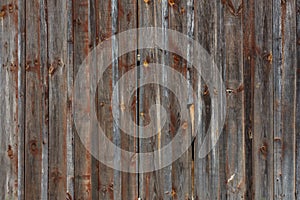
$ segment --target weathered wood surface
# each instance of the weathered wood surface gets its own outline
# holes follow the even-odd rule
[[[0,5],[0,191],[0,199],[139,199],[257,199],[300,199],[300,63],[300,0],[144,0],[69,0],[65,1],[49,0],[1,0]],[[144,139],[138,139],[142,129],[129,128],[136,137],[129,136],[118,127],[112,115],[111,97],[115,83],[130,70],[137,70],[138,81],[129,84],[139,86],[144,82],[143,76],[149,69],[149,64],[156,62],[170,66],[185,76],[196,92],[188,95],[189,120],[186,129],[187,135],[195,136],[195,129],[200,130],[189,150],[170,165],[157,171],[140,174],[122,172],[109,168],[91,155],[81,142],[74,123],[74,82],[81,63],[96,46],[114,35],[130,29],[150,26],[176,30],[196,40],[209,52],[222,75],[226,88],[227,116],[223,130],[216,146],[205,158],[199,158],[199,151],[211,120],[211,102],[210,95],[215,91],[208,91],[206,84],[187,61],[176,54],[159,49],[140,49],[126,54],[113,61],[98,84],[95,98],[86,93],[87,101],[95,106],[99,123],[109,139],[123,149],[136,153],[156,150],[171,142],[182,122],[179,115],[180,109],[176,96],[166,88],[153,84],[144,86],[133,92],[130,106],[121,104],[115,112],[121,114],[128,108],[131,112],[131,119],[141,126],[149,124],[153,120],[162,128],[155,137]],[[152,104],[162,104],[167,112],[166,124],[159,124],[161,110],[155,109],[157,117],[151,120],[149,110]],[[156,79],[166,82],[172,78],[168,73],[154,74]],[[112,57],[119,52],[118,39],[113,39]],[[121,154],[112,156],[112,152],[105,152],[119,166]],[[129,89],[121,86],[118,92],[120,98]],[[91,140],[87,133],[87,139],[94,148],[99,148],[97,143]],[[187,49],[187,58],[192,55],[193,50],[190,45]],[[143,160],[138,157],[137,162],[131,163],[138,168]],[[164,38],[165,44],[174,42],[169,38]],[[128,126],[124,120],[119,120],[120,125]],[[163,162],[164,154],[156,158]],[[87,80],[95,78],[95,74],[91,74]],[[140,45],[135,41],[127,41],[133,44]],[[194,126],[200,120],[200,127]],[[142,68],[135,69],[140,64]]]

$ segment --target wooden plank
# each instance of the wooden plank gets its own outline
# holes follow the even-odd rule
[[[67,70],[67,107],[68,105],[67,112],[67,142],[66,140],[67,145],[66,149],[67,159],[67,194],[66,192],[67,199],[71,200],[74,199],[74,175],[75,177],[74,170],[74,132],[73,113],[73,84],[74,70],[73,60],[74,62],[73,55],[74,42],[73,33],[73,0],[68,0],[67,3],[67,43],[68,41],[67,48],[67,60],[66,64]]]
[[[48,145],[49,139],[49,105],[48,101],[49,97],[49,86],[48,88],[49,80],[49,71],[47,66],[48,64],[48,43],[47,39],[48,35],[48,27],[47,22],[48,18],[47,7],[47,2],[44,0],[40,0],[40,28],[41,26],[40,35],[41,39],[40,42],[40,46],[44,48],[41,49],[42,55],[41,53],[40,67],[41,65],[43,79],[41,84],[44,92],[42,94],[42,120],[43,124],[42,131],[42,155],[41,159],[42,165],[41,174],[41,199],[48,199],[48,194],[49,172],[49,143]]]
[[[18,56],[18,20],[17,1],[10,0],[0,2],[0,32],[1,36],[0,43],[0,94],[1,92],[0,102],[1,106],[0,111],[1,118],[0,119],[0,164],[1,168],[0,173],[1,178],[0,183],[0,199],[16,199],[18,195],[18,189],[17,185],[18,179],[18,137],[20,133],[18,130]],[[22,110],[19,112],[23,113]]]
[[[113,121],[110,104],[111,103],[112,87],[112,68],[110,64],[110,67],[105,71],[103,75],[103,79],[99,81],[97,92],[97,111],[99,123],[108,138],[112,141],[113,135]],[[112,24],[111,5],[111,1],[99,0],[96,6],[97,10],[96,14],[97,30],[96,28],[98,40],[99,44],[112,36]],[[113,172],[114,170],[99,162],[99,168],[98,175],[99,183],[98,187],[99,193],[99,199],[114,199],[113,192],[113,182],[114,178]],[[102,151],[98,153],[103,153]]]
[[[224,22],[225,26],[225,45],[226,67],[226,75],[227,101],[226,99],[227,107],[227,118],[225,124],[225,138],[226,164],[225,168],[226,178],[225,182],[227,187],[227,199],[237,199],[244,198],[245,194],[245,177],[246,179],[245,170],[245,141],[244,134],[245,136],[244,125],[244,96],[243,63],[243,41],[242,18],[242,12],[243,6],[242,1],[238,0],[236,1],[228,0],[225,4]]]
[[[115,86],[117,82],[120,77],[119,70],[119,60],[114,58],[117,58],[118,54],[118,41],[114,35],[117,34],[119,29],[118,24],[119,17],[118,12],[119,7],[118,0],[112,0],[111,4],[112,26],[112,58],[114,59],[112,62],[112,86]],[[114,170],[113,175],[113,179],[114,178],[112,187],[113,191],[113,195],[114,199],[121,199],[121,190],[122,192],[121,185],[121,172],[116,170]],[[121,132],[117,124],[116,120],[120,120],[118,119],[114,119],[113,126],[113,143],[117,146],[121,146]],[[116,151],[115,150],[113,160],[115,169],[118,165],[121,165],[120,160],[121,162],[121,156],[120,152]],[[120,113],[120,109],[116,109],[118,110],[113,110],[118,116]],[[112,100],[112,104],[116,104],[116,100]],[[121,91],[115,91],[119,94],[121,94],[119,92]]]
[[[297,46],[297,84],[296,89],[297,87],[296,96],[296,101],[297,105],[296,110],[296,199],[299,200],[300,200],[300,65],[299,67],[300,59],[300,0],[297,0],[297,5],[296,9],[297,13],[297,23],[296,27],[297,31],[297,42],[296,40]]]
[[[275,90],[274,95],[274,171],[274,199],[295,199],[295,156],[295,150],[296,134],[295,130],[296,98],[296,71],[297,65],[296,42],[296,33],[294,28],[296,25],[296,13],[292,11],[296,10],[296,1],[290,0],[292,1],[283,1],[274,4],[273,13],[274,22],[273,31],[274,43],[273,48],[274,58],[275,58],[273,66],[275,70],[274,77],[274,86]]]
[[[245,118],[245,154],[246,158],[245,162],[246,168],[246,176],[245,180],[246,190],[245,199],[252,199],[253,197],[252,186],[253,188],[253,170],[252,165],[253,161],[252,157],[253,143],[253,95],[254,76],[253,78],[254,70],[255,60],[251,58],[255,51],[255,35],[254,31],[243,31],[244,42],[243,47],[244,59],[244,102],[245,110],[244,114]],[[244,0],[243,3],[243,12],[242,10],[243,18],[243,30],[254,30],[255,11],[255,7],[254,0]]]
[[[25,123],[25,195],[25,199],[39,199],[45,196],[45,192],[42,188],[42,180],[43,176],[42,171],[43,165],[42,158],[45,149],[43,143],[43,135],[47,128],[47,123],[44,116],[47,109],[48,109],[44,102],[46,96],[46,89],[44,85],[48,72],[44,62],[46,58],[46,51],[47,47],[45,42],[46,36],[45,18],[41,14],[41,10],[44,9],[44,4],[39,1],[26,1],[26,77],[26,90]]]
[[[170,130],[171,126],[170,119],[170,115],[167,114],[166,124],[160,124],[160,109],[156,109],[156,119],[150,119],[149,110],[151,105],[158,104],[163,105],[167,113],[170,109],[170,98],[168,90],[166,88],[162,88],[155,84],[151,84],[139,89],[139,124],[143,126],[148,124],[152,121],[162,128],[154,137],[140,140],[139,143],[139,152],[153,152],[153,151],[161,148],[170,142],[172,138]],[[140,174],[139,179],[139,194],[141,199],[171,199],[173,194],[172,187],[172,166],[170,165],[158,171]],[[168,28],[169,8],[170,5],[168,0],[157,1],[147,0],[144,1],[140,0],[138,3],[138,27],[147,27],[152,26],[164,28]],[[169,55],[168,53],[158,49],[151,49],[147,50],[139,50],[140,60],[142,67],[139,73],[140,78],[138,84],[143,85],[143,75],[146,71],[149,63],[159,63],[169,65]],[[168,77],[165,73],[161,74],[157,73],[155,78],[167,81]],[[160,156],[157,158],[161,162],[164,156]],[[139,131],[139,135],[143,134],[141,128]],[[140,164],[145,161],[141,158],[140,158]]]
[[[73,12],[74,42],[74,76],[76,76],[80,65],[88,54],[90,50],[89,47],[90,40],[89,17],[89,9],[90,4],[88,0],[82,1],[73,1]],[[83,145],[75,129],[74,130],[74,172],[75,176],[74,185],[74,199],[91,199],[91,156],[87,149]],[[87,135],[86,141],[89,141],[89,135]]]
[[[26,56],[25,52],[26,46],[26,25],[25,21],[26,17],[26,9],[25,2],[21,0],[18,0],[17,4],[18,6],[18,94],[17,92],[18,98],[18,117],[17,115],[18,121],[18,171],[17,169],[18,177],[18,199],[21,200],[25,199],[25,152],[25,112],[25,83],[26,77],[25,70]]]
[[[225,198],[222,196],[227,194],[224,191],[224,185],[225,179],[221,180],[222,176],[219,172],[224,172],[224,167],[225,163],[220,158],[223,149],[221,136],[217,144],[205,158],[199,158],[199,153],[203,140],[207,133],[208,127],[211,120],[211,109],[209,93],[210,91],[207,90],[206,83],[202,81],[195,74],[194,80],[197,90],[197,95],[201,98],[202,102],[195,105],[195,120],[200,120],[200,130],[195,140],[195,199],[218,199]],[[224,43],[223,6],[221,2],[209,1],[195,1],[195,38],[208,52],[214,59],[214,61],[222,74],[224,69],[221,66],[225,65],[223,55],[225,53],[218,49],[219,44],[221,49],[224,49]]]
[[[137,0],[118,0],[118,32],[122,32],[130,29],[137,28]],[[129,173],[121,172],[121,193],[122,199],[138,199],[138,174],[134,173]],[[133,133],[134,137],[128,135],[128,133],[121,131],[121,142],[120,147],[125,150],[137,153],[138,149],[137,143],[138,145],[137,130],[133,127],[128,127],[129,126],[127,122],[129,116],[125,119],[121,119],[120,123],[122,127],[126,127],[126,129]],[[120,79],[127,72],[130,70],[136,71],[137,59],[137,50],[126,54],[120,57],[118,65],[119,75]],[[135,91],[129,91],[134,92],[134,96],[132,96],[132,103],[129,105],[125,105],[125,109],[130,109],[132,114],[132,120],[137,124],[136,109],[136,102],[137,92]],[[120,90],[120,97],[122,104],[128,100],[122,95],[130,89],[121,85]],[[136,41],[132,41],[128,40],[127,43],[131,45],[136,45]],[[135,85],[138,83],[130,81],[132,80],[128,80],[128,85]],[[125,110],[120,106],[120,115]],[[138,162],[134,162],[131,164],[137,166]]]
[[[254,79],[253,84],[253,88],[254,92],[253,97],[253,165],[253,198],[258,199],[273,199],[273,121],[268,119],[272,119],[273,115],[273,77],[272,62],[271,58],[272,54],[272,8],[269,6],[272,5],[272,1],[257,1],[255,4],[255,19],[254,23],[255,25],[253,30],[255,35],[254,46],[255,50],[250,58],[255,63],[252,75]]]
[[[172,163],[172,195],[173,199],[192,199],[192,148],[191,148],[186,152],[178,159]],[[185,1],[169,1],[169,29],[175,30],[184,34],[188,34],[192,35],[194,22],[191,15],[193,15],[193,11],[191,7],[193,3]],[[184,99],[189,97],[184,97],[176,96],[170,92],[170,107],[169,111],[170,117],[170,126],[173,127],[169,129],[173,139],[176,134],[180,125],[179,122],[183,123],[182,118],[180,121],[179,117],[181,110],[178,103],[178,99]],[[169,66],[181,73],[183,76],[187,77],[187,62],[182,58],[175,54],[170,52],[169,55]],[[190,126],[186,131],[186,141],[182,141],[182,145],[185,145],[188,141],[188,137],[192,136],[192,123],[195,123],[191,121],[187,122]],[[182,83],[178,81],[177,94],[181,94]],[[174,144],[174,149],[180,148],[178,144]],[[177,41],[173,41],[169,37],[170,43],[174,43]],[[186,107],[192,106],[191,104]],[[190,20],[188,25],[188,20]]]
[[[68,87],[67,79],[69,66],[66,65],[67,61],[67,11],[67,1],[56,2],[55,0],[47,3],[48,19],[48,50],[49,78],[49,194],[49,199],[62,199],[66,198],[67,188],[67,162],[66,164],[67,156],[66,152],[67,146],[67,133],[68,101],[67,97]]]

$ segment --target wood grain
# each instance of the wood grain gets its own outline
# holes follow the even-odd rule
[[[18,72],[19,67],[18,60],[18,20],[17,1],[8,0],[0,2],[0,7],[2,15],[0,18],[0,31],[1,35],[0,44],[0,90],[1,94],[0,103],[1,104],[0,111],[1,118],[0,119],[0,164],[1,168],[0,173],[1,178],[0,183],[0,199],[13,199],[17,198],[18,194],[18,143],[19,135],[23,134],[18,129]],[[21,109],[20,113],[24,113]]]

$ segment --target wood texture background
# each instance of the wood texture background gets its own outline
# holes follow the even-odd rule
[[[139,196],[142,200],[155,199],[251,199],[266,200],[275,199],[300,199],[300,0],[0,0],[0,199],[6,200],[11,199],[69,199],[117,199],[136,200]],[[213,56],[225,82],[227,98],[227,116],[224,128],[218,143],[206,158],[200,160],[197,156],[207,128],[210,122],[210,103],[209,92],[205,84],[196,74],[194,68],[182,58],[174,54],[158,49],[144,49],[129,53],[112,62],[103,79],[98,85],[96,96],[97,117],[108,138],[120,147],[135,152],[146,152],[159,148],[171,141],[180,123],[178,102],[173,94],[165,88],[150,84],[137,90],[132,97],[132,118],[137,124],[146,125],[150,121],[149,109],[152,104],[161,103],[167,111],[166,125],[158,135],[150,139],[137,139],[127,135],[118,128],[112,117],[110,101],[112,93],[112,87],[123,74],[140,64],[145,66],[139,72],[138,84],[143,84],[143,73],[149,63],[156,62],[169,65],[187,77],[204,103],[199,102],[191,96],[189,107],[191,117],[188,129],[189,134],[193,134],[195,121],[201,120],[200,132],[187,152],[171,165],[155,172],[140,174],[133,174],[116,171],[104,165],[88,153],[82,144],[74,126],[73,85],[78,68],[90,51],[100,43],[113,35],[129,29],[150,26],[169,28],[181,32],[195,39]],[[168,74],[156,74],[157,79],[168,80]],[[113,44],[113,54],[118,53],[118,42]],[[136,136],[141,131],[130,127]],[[127,89],[120,87],[120,93]],[[115,155],[117,159],[122,155]],[[97,145],[90,141],[91,145]]]

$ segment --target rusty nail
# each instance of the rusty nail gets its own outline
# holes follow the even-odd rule
[[[150,3],[150,0],[144,0],[145,3],[148,4]]]

